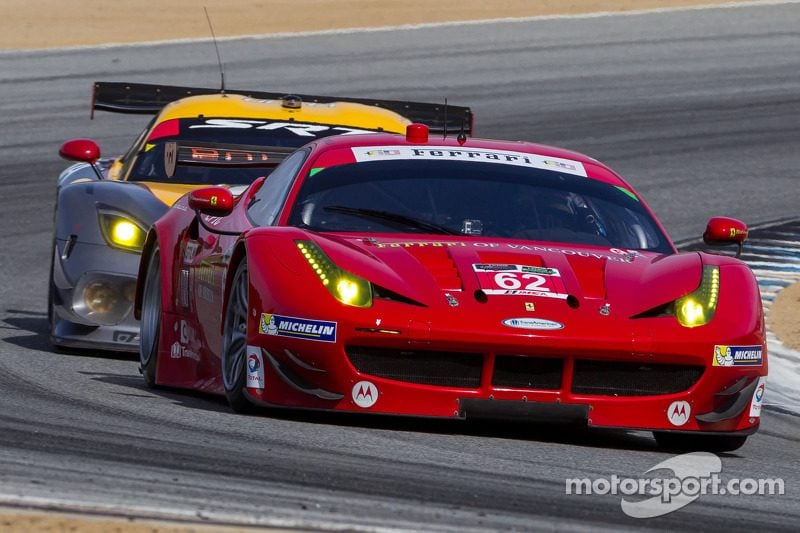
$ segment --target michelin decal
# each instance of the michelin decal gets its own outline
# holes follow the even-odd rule
[[[714,350],[714,355],[712,363],[713,366],[733,367],[748,366],[762,366],[762,346],[758,345],[750,346],[741,346],[715,345]]]
[[[315,320],[267,313],[262,313],[260,318],[259,329],[260,334],[303,339],[326,342],[336,342],[336,334],[337,322]]]

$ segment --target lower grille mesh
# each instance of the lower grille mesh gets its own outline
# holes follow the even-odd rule
[[[461,388],[480,388],[484,357],[482,353],[392,349],[348,346],[345,351],[351,363],[359,373],[402,382],[434,386]],[[575,360],[571,391],[576,394],[610,396],[644,396],[672,394],[688,390],[699,380],[704,370],[703,366],[656,364],[646,364],[626,362]],[[491,383],[493,387],[533,390],[558,390],[562,387],[564,359],[558,358],[506,355],[496,355]]]
[[[575,363],[572,387],[572,392],[579,394],[617,396],[641,396],[670,394],[685,391],[697,382],[703,372],[703,367],[699,366],[606,362],[578,360]]]
[[[433,351],[388,349],[364,347],[347,347],[346,352],[350,361],[359,372],[383,378],[405,382],[437,386],[464,388],[476,388],[480,386],[484,354],[476,353],[460,353]]]
[[[492,381],[492,386],[525,389],[556,390],[561,388],[563,363],[561,359],[551,358],[537,358],[526,356],[498,355],[495,359],[495,366]]]

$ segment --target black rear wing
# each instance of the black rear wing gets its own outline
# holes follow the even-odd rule
[[[220,89],[186,87],[122,82],[96,82],[94,85],[92,103],[92,119],[96,110],[134,114],[156,114],[167,104],[183,97],[221,93]],[[321,103],[346,102],[355,103],[383,108],[399,114],[411,121],[426,124],[432,132],[439,133],[446,131],[456,134],[463,129],[468,136],[473,134],[473,114],[469,107],[419,102],[310,95],[292,93],[306,102]],[[243,95],[252,98],[268,100],[280,100],[288,93],[282,93],[225,89],[226,93]]]

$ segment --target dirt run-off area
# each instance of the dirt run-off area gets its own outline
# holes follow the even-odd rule
[[[0,19],[0,49],[31,49],[200,38],[208,38],[210,33],[203,7],[206,7],[217,37],[402,25],[505,18],[656,9],[687,6],[729,4],[733,2],[721,0],[508,0],[501,1],[469,0],[409,0],[401,2],[386,0],[204,0],[161,0],[157,2],[131,2],[124,0],[2,0],[3,13]]]

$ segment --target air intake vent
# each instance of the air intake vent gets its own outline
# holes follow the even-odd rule
[[[698,381],[703,372],[703,367],[699,366],[605,362],[579,360],[575,362],[572,392],[578,394],[613,396],[641,396],[673,394],[687,390]]]
[[[522,389],[556,390],[561,388],[563,363],[562,359],[548,358],[539,358],[527,356],[499,355],[495,358],[495,366],[492,381],[492,386]]]
[[[428,270],[435,279],[438,286],[444,290],[461,290],[462,286],[461,280],[457,269],[447,249],[443,247],[412,247],[407,250],[419,261],[419,263]]]
[[[400,350],[363,347],[347,347],[346,351],[350,361],[359,372],[382,378],[411,383],[445,387],[476,388],[480,386],[484,355],[477,353],[461,353],[432,351]]]

